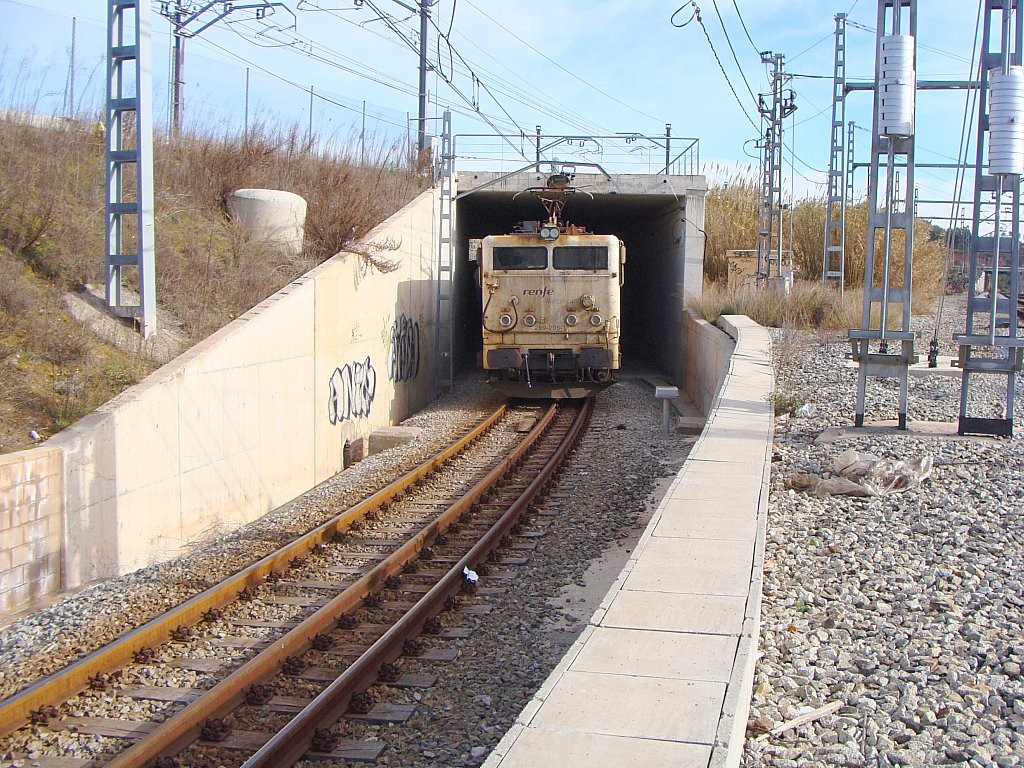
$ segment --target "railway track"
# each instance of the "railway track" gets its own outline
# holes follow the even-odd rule
[[[450,618],[459,611],[486,610],[477,603],[487,589],[476,585],[497,562],[512,565],[522,561],[515,553],[517,522],[564,457],[589,416],[590,403],[577,407],[551,407],[542,415],[500,409],[463,439],[404,477],[307,534],[173,610],[0,703],[0,733],[9,734],[30,720],[37,732],[52,733],[54,749],[44,763],[49,766],[284,766],[312,753],[320,759],[373,761],[385,747],[381,742],[344,741],[332,726],[344,714],[380,722],[409,716],[401,707],[376,707],[372,686],[379,679],[399,687],[428,686],[432,675],[404,673],[398,662],[403,654],[444,662],[452,657],[438,642],[420,637],[460,637]],[[133,702],[132,718],[114,717],[123,699]],[[86,739],[88,759],[68,742]],[[515,430],[524,420],[534,424],[525,438]],[[140,703],[149,719],[137,720]]]

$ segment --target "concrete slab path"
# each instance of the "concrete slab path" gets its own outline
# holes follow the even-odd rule
[[[743,316],[726,316],[718,324],[737,341],[731,362],[701,436],[652,518],[626,566],[586,628],[484,764],[484,768],[544,768],[580,765],[631,765],[646,768],[736,768],[742,755],[759,631],[764,542],[773,429],[770,341],[767,331]]]

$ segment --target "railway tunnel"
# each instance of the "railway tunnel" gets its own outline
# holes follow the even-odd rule
[[[598,234],[615,234],[627,244],[627,260],[622,295],[622,352],[624,369],[654,369],[669,376],[677,368],[680,345],[680,321],[686,296],[700,293],[703,274],[705,180],[703,176],[627,175],[577,174],[571,184],[578,191],[565,207],[564,220]],[[454,325],[456,329],[455,358],[462,367],[474,365],[481,346],[480,316],[481,304],[475,265],[468,260],[469,240],[489,235],[510,233],[519,221],[545,219],[544,207],[533,195],[519,194],[529,188],[544,186],[546,176],[532,170],[510,176],[488,171],[460,171],[456,179],[455,229],[454,234],[456,295]]]

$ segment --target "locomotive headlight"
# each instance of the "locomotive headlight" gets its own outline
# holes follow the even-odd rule
[[[565,321],[566,325],[571,327],[576,325],[578,322],[578,317],[574,314],[570,314],[566,316]]]
[[[544,240],[556,240],[559,236],[559,230],[557,226],[551,226],[545,225],[540,228],[540,237]]]
[[[594,327],[602,325],[604,321],[603,317],[599,314],[595,314],[590,317],[590,322]]]
[[[507,313],[499,315],[499,324],[502,328],[506,329],[510,328],[513,324],[513,319],[511,315]]]
[[[582,305],[585,309],[593,309],[595,306],[595,297],[589,294],[585,294],[581,297],[580,301]]]
[[[537,318],[531,314],[526,314],[523,319],[525,325],[529,327],[534,327],[537,322]]]

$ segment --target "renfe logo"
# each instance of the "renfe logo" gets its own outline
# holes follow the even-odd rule
[[[523,296],[534,296],[543,297],[553,295],[553,290],[547,286],[540,288],[528,288],[523,290]]]

